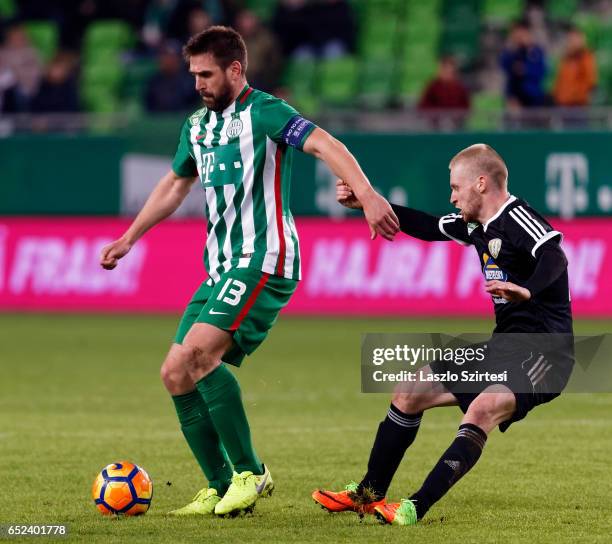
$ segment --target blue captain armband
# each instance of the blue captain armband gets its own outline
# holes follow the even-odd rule
[[[282,132],[281,137],[282,141],[289,146],[296,148],[301,151],[303,147],[303,144],[309,134],[316,128],[315,124],[299,115],[296,115],[288,122]]]

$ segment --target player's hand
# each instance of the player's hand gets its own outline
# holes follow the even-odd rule
[[[105,270],[113,270],[117,265],[118,260],[125,256],[131,249],[132,245],[123,239],[119,239],[103,247],[100,256],[100,264]]]
[[[336,197],[338,202],[345,207],[353,209],[362,209],[362,206],[360,202],[356,197],[349,186],[343,180],[339,179],[336,182]]]
[[[493,296],[501,297],[511,302],[519,302],[528,300],[531,298],[531,294],[529,290],[511,282],[505,282],[497,280],[491,280],[486,282],[485,286],[485,290]]]
[[[360,199],[366,219],[370,227],[371,238],[373,241],[379,233],[385,239],[392,241],[399,230],[399,221],[388,201],[377,192],[371,189],[366,197]]]

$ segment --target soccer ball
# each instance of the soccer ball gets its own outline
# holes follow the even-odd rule
[[[107,466],[100,472],[94,481],[92,489],[92,495],[97,508],[103,515],[140,515],[146,513],[149,508],[152,499],[153,487],[152,481],[145,470],[132,463],[126,461],[122,461]]]

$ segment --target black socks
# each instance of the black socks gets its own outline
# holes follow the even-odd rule
[[[415,503],[418,519],[422,518],[432,505],[445,495],[450,488],[475,465],[481,454],[487,439],[486,433],[476,425],[468,423],[460,425],[457,435],[455,439],[426,478],[421,488],[409,498]]]

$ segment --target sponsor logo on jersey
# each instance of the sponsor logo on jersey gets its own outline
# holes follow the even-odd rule
[[[199,125],[202,119],[206,114],[207,112],[207,108],[205,107],[198,110],[189,118],[190,123],[194,126]]]
[[[508,280],[508,276],[506,272],[501,269],[495,262],[493,258],[486,253],[483,253],[483,272],[486,280],[489,281],[496,280],[504,282]],[[508,302],[507,300],[501,297],[492,296],[493,302],[496,304],[504,304]]]
[[[501,239],[497,238],[493,238],[495,239],[490,240],[488,244],[488,247],[492,257],[497,258],[500,252],[502,243]]]
[[[208,184],[212,183],[210,176],[214,169],[215,155],[213,151],[208,153],[203,153],[201,157],[201,175],[202,185]]]
[[[243,129],[243,124],[240,118],[234,118],[229,124],[227,129],[226,134],[229,139],[237,137],[240,135]]]

